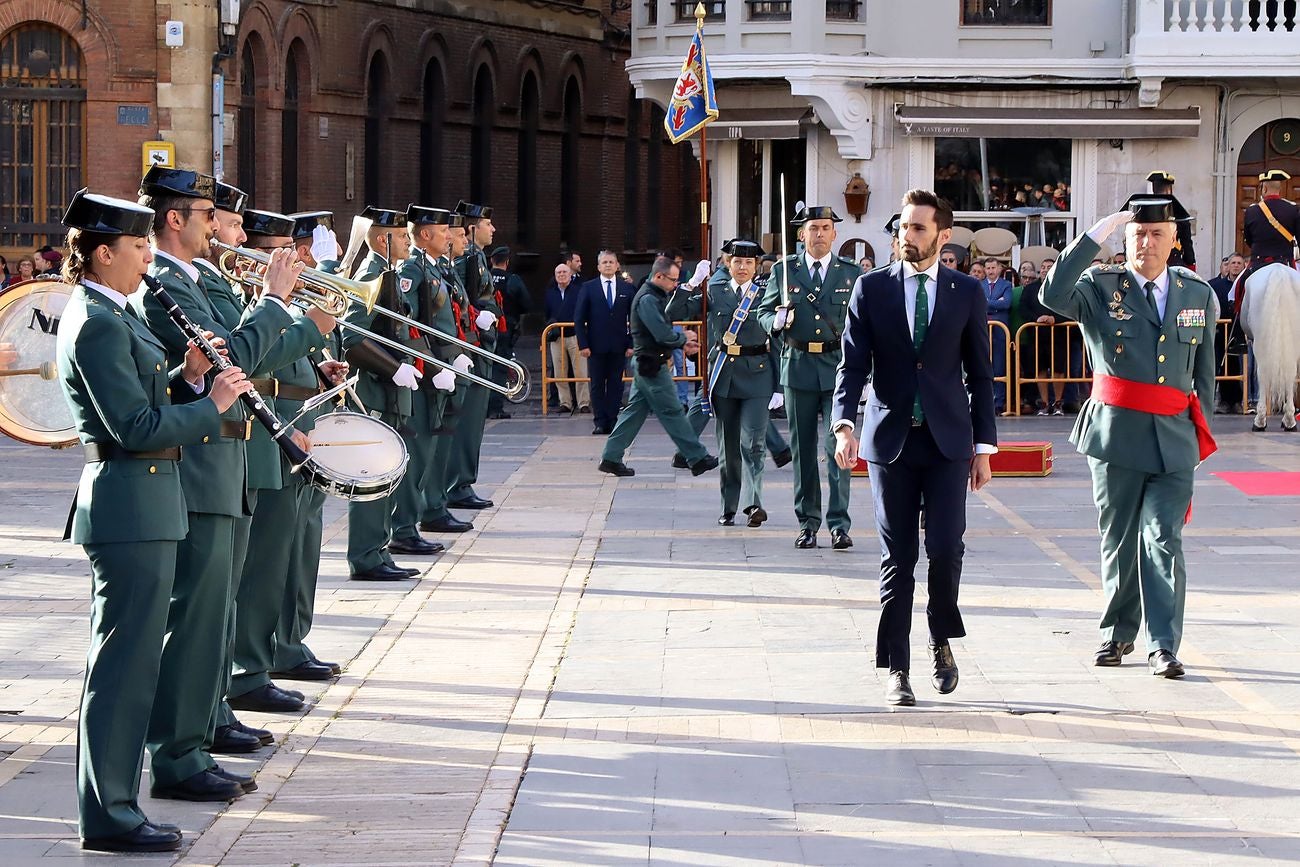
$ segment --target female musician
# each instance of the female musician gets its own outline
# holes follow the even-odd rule
[[[220,437],[220,415],[251,387],[239,368],[228,369],[205,384],[210,362],[192,347],[176,370],[165,371],[166,350],[127,306],[127,297],[138,290],[152,256],[146,239],[154,212],[148,208],[81,190],[74,197],[62,221],[69,229],[64,277],[75,285],[59,325],[57,369],[87,457],[69,524],[72,541],[84,546],[92,568],[91,638],[79,718],[78,791],[82,847],[90,850],[138,852],[176,850],[182,841],[177,827],[150,823],[137,802],[141,765],[173,581],[177,542],[187,534],[186,509],[177,468],[181,447]]]

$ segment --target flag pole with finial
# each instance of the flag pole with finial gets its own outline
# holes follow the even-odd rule
[[[709,263],[711,269],[713,261],[709,241],[709,181],[707,147],[707,123],[700,128],[699,144],[700,186],[700,244],[701,258]],[[700,378],[700,386],[702,393],[702,401],[706,414],[711,414],[711,401],[708,392],[708,279],[700,288],[701,319],[696,365]],[[697,2],[694,14],[697,20],[697,33],[702,47],[704,22],[707,13],[703,2]],[[706,91],[706,105],[708,80],[702,83]]]

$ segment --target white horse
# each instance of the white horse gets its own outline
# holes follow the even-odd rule
[[[1272,263],[1253,272],[1245,282],[1245,293],[1240,313],[1241,325],[1254,351],[1254,372],[1258,380],[1259,392],[1253,431],[1266,430],[1269,410],[1274,406],[1280,406],[1282,413],[1281,428],[1291,433],[1297,429],[1294,398],[1297,375],[1300,370],[1300,272],[1282,263]]]

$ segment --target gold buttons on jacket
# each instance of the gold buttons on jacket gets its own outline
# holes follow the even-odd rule
[[[1158,356],[1158,360],[1159,362],[1163,363],[1166,359],[1165,355],[1162,354]]]
[[[156,364],[155,368],[157,372],[162,370],[162,368],[161,364]]]
[[[149,465],[148,472],[151,474],[156,474],[157,469],[155,465],[151,465],[150,467]]]
[[[1165,378],[1164,376],[1160,376],[1159,378],[1158,376],[1158,383],[1163,383],[1165,382]]]
[[[165,393],[168,397],[169,396],[171,395],[171,391],[170,387],[166,387],[165,389]]]
[[[202,442],[206,444],[210,441],[210,437],[206,435],[202,438]]]
[[[1166,335],[1162,334],[1159,338],[1159,342],[1165,342],[1166,338]]]
[[[1123,336],[1123,334],[1122,330],[1117,330],[1115,334],[1118,338]]]
[[[820,321],[821,317],[820,314],[815,314],[814,317],[815,320]]]
[[[1191,342],[1192,346],[1197,344],[1197,338],[1192,338],[1190,342]]]
[[[288,332],[286,328],[282,328],[280,331],[281,336],[282,335]]]

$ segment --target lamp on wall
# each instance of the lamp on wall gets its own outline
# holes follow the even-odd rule
[[[862,216],[866,213],[870,195],[870,188],[859,172],[855,172],[846,185],[844,192],[845,206],[848,213],[853,216],[856,222],[861,222]]]

